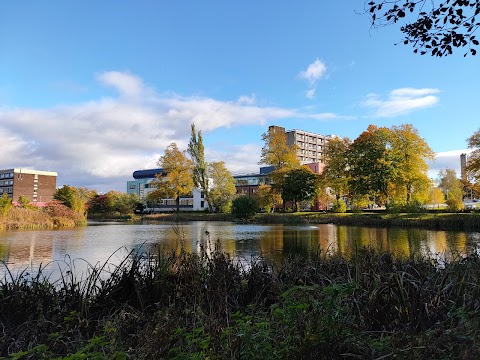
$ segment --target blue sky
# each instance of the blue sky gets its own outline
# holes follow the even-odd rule
[[[287,1],[117,1],[26,1],[4,1],[0,5],[0,137],[2,144],[0,168],[25,167],[59,172],[58,185],[86,186],[101,191],[124,190],[134,170],[153,167],[171,141],[185,150],[190,136],[190,125],[193,121],[203,133],[207,161],[223,160],[234,174],[258,171],[262,134],[271,125],[355,138],[371,124],[389,126],[411,123],[437,154],[437,160],[430,164],[430,175],[435,177],[440,169],[451,168],[459,171],[459,155],[467,149],[466,139],[480,127],[477,109],[480,101],[478,57],[464,56],[466,49],[442,59],[414,54],[410,47],[399,45],[403,38],[397,26],[372,30],[368,16],[362,14],[363,0]]]

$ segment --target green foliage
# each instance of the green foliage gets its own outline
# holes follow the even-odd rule
[[[209,211],[213,211],[213,204],[214,200],[210,198],[209,165],[205,160],[204,150],[203,139],[201,131],[196,132],[195,125],[193,122],[191,125],[191,137],[187,150],[191,157],[193,165],[192,175],[193,177],[194,186],[203,191],[204,195],[209,207]]]
[[[209,204],[218,211],[223,213],[227,213],[231,211],[232,201],[236,193],[235,180],[226,167],[225,163],[223,161],[210,163],[208,167],[211,180],[212,180],[212,184],[209,196]]]
[[[336,200],[333,206],[332,211],[332,212],[337,213],[345,213],[347,209],[347,207],[345,201],[342,199],[338,199],[340,200]]]
[[[282,198],[286,201],[293,201],[293,210],[297,212],[297,202],[306,201],[313,199],[317,192],[318,188],[317,175],[313,174],[311,170],[305,166],[290,170],[286,173],[282,188]]]
[[[21,207],[25,207],[32,201],[29,198],[23,195],[21,195],[18,199],[18,203],[19,203]]]
[[[246,196],[240,196],[235,198],[232,202],[232,207],[231,211],[234,217],[241,220],[246,220],[250,219],[254,217],[259,206],[257,200],[253,198],[250,198]]]
[[[124,215],[133,213],[138,203],[138,196],[135,194],[130,194],[121,192],[113,191],[109,191],[108,193],[96,196],[89,200],[88,204],[89,212],[97,214],[119,214]]]
[[[468,147],[473,150],[468,156],[467,169],[472,177],[476,180],[477,183],[480,183],[480,128],[468,139]]]
[[[0,213],[3,215],[7,215],[10,210],[13,207],[11,198],[9,198],[7,193],[4,192],[2,196],[0,198]]]

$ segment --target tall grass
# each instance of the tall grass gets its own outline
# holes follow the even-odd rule
[[[349,359],[476,359],[480,357],[480,257],[473,255],[447,263],[425,258],[412,257],[399,259],[388,253],[376,253],[367,249],[358,249],[350,260],[318,251],[307,257],[291,257],[278,264],[268,263],[261,258],[240,261],[231,258],[215,244],[194,254],[183,251],[166,253],[160,248],[149,254],[130,253],[118,267],[107,264],[90,267],[89,271],[79,277],[73,266],[65,268],[59,280],[52,281],[40,271],[33,277],[25,273],[15,276],[8,274],[0,283],[0,356],[11,359],[65,358],[158,359]]]

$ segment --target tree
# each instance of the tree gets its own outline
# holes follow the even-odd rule
[[[367,195],[372,201],[386,202],[388,198],[388,193],[389,185],[393,180],[395,176],[395,160],[394,155],[389,146],[390,130],[387,128],[379,128],[371,124],[349,147],[347,157],[348,166],[349,186],[354,197],[361,199]]]
[[[396,172],[394,181],[397,194],[404,197],[405,204],[409,205],[414,200],[418,201],[422,196],[427,194],[430,187],[430,180],[427,175],[428,169],[428,165],[426,161],[434,159],[434,153],[425,140],[419,136],[418,131],[410,124],[405,124],[400,126],[392,126],[390,133],[390,148],[394,155]]]
[[[77,188],[69,185],[65,185],[61,188],[57,189],[54,195],[54,199],[61,201],[64,205],[68,207],[74,211],[85,220],[87,215],[86,205],[89,200],[97,193],[84,187]]]
[[[20,206],[25,208],[31,201],[27,196],[23,195],[21,195],[20,197],[19,195],[18,202]]]
[[[161,156],[157,164],[162,168],[166,175],[158,174],[156,180],[151,183],[157,189],[152,192],[152,197],[157,199],[170,198],[175,199],[177,212],[179,212],[180,198],[181,195],[186,195],[192,192],[194,188],[193,175],[192,177],[193,168],[193,164],[191,160],[187,158],[186,151],[180,151],[175,143],[171,143],[165,150],[165,154]]]
[[[300,162],[297,157],[297,146],[293,145],[289,146],[287,143],[287,136],[284,129],[279,127],[271,126],[267,133],[262,134],[262,140],[264,144],[261,151],[261,155],[259,164],[263,164],[273,166],[274,170],[269,175],[272,181],[272,191],[276,194],[281,194],[286,172],[300,166]]]
[[[480,128],[467,140],[469,148],[473,149],[468,158],[467,165],[467,169],[476,182],[480,182]]]
[[[297,203],[301,201],[309,201],[317,194],[317,177],[306,165],[299,168],[290,170],[287,174],[282,189],[282,197],[284,201],[292,201],[293,205],[293,211],[297,212]]]
[[[439,171],[439,186],[445,195],[446,199],[446,203],[450,211],[457,211],[463,209],[463,186],[462,182],[458,179],[455,171],[451,169],[447,169]]]
[[[256,194],[256,198],[258,202],[260,208],[267,212],[273,211],[275,208],[275,204],[276,204],[281,202],[281,195],[277,193],[273,190],[271,185],[261,184],[258,189]]]
[[[335,196],[337,201],[344,195],[348,193],[347,158],[347,154],[350,141],[348,138],[343,138],[335,137],[328,141],[325,147],[324,153],[326,166],[325,167],[322,174],[326,182],[327,186],[331,188]]]
[[[13,205],[12,206],[12,201],[11,199],[5,191],[2,196],[0,198],[0,213],[3,215],[7,215]]]
[[[475,47],[480,44],[473,33],[480,27],[479,15],[480,11],[480,0],[460,0],[439,2],[423,0],[373,0],[365,3],[365,9],[370,15],[372,27],[377,28],[396,23],[402,20],[406,20],[406,24],[399,29],[405,34],[404,44],[413,46],[415,54],[419,51],[421,55],[428,54],[440,57],[453,54],[454,48],[468,47],[471,54],[476,55]],[[411,15],[412,22],[408,22]]]
[[[443,193],[439,187],[434,187],[431,192],[430,197],[430,203],[438,208],[441,203],[442,205],[445,201],[445,198]]]
[[[242,220],[246,220],[250,219],[254,217],[258,208],[258,203],[256,199],[245,196],[240,196],[235,198],[232,202],[232,213],[235,218]]]
[[[213,206],[212,200],[210,197],[209,180],[209,176],[208,172],[209,168],[208,163],[205,161],[203,139],[201,131],[196,132],[194,122],[191,125],[191,137],[187,150],[191,157],[193,164],[193,170],[192,172],[194,185],[198,188],[203,191],[205,199],[208,205],[209,211],[213,211]]]
[[[210,191],[209,202],[209,207],[211,200],[211,205],[218,211],[225,213],[230,211],[232,199],[233,199],[236,193],[235,180],[226,167],[224,161],[213,162],[208,165],[208,170],[212,183],[212,187]]]

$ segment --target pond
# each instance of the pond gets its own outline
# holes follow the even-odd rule
[[[478,251],[480,240],[480,232],[439,231],[410,228],[387,228],[340,226],[331,224],[307,225],[280,225],[238,224],[230,222],[206,222],[196,221],[182,224],[147,222],[137,224],[110,222],[90,222],[88,226],[69,229],[51,230],[20,230],[0,231],[0,259],[3,263],[0,267],[0,277],[7,273],[7,266],[14,276],[21,270],[35,273],[41,265],[46,273],[54,272],[66,266],[81,272],[91,266],[98,266],[106,263],[115,265],[120,263],[132,251],[146,252],[173,251],[181,245],[189,252],[198,252],[201,248],[210,249],[218,242],[223,250],[236,258],[247,261],[260,256],[273,261],[280,261],[284,256],[295,255],[307,256],[312,252],[320,251],[350,256],[356,247],[370,247],[377,250],[391,251],[398,256],[418,254],[449,259]]]

